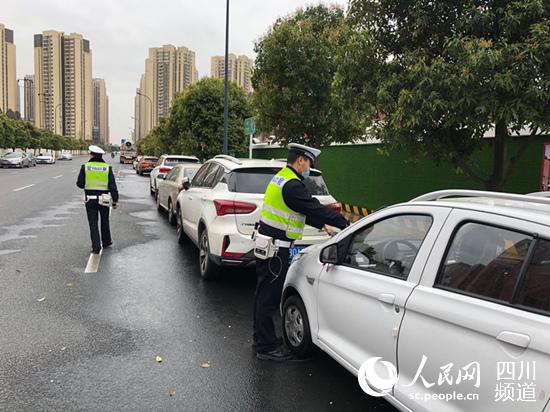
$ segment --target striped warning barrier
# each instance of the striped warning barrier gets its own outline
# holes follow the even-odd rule
[[[369,212],[367,208],[357,206],[345,203],[338,202],[341,208],[341,212],[345,218],[353,222],[354,222],[369,214]]]

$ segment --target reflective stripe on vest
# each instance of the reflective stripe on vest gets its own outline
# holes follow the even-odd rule
[[[109,165],[105,163],[101,162],[89,162],[85,164],[85,190],[95,190],[108,191],[109,169]]]
[[[264,196],[263,207],[261,211],[261,216],[260,220],[266,224],[277,229],[285,231],[286,236],[290,239],[302,239],[305,226],[306,216],[300,213],[294,211],[289,208],[284,201],[283,196],[283,188],[286,183],[294,179],[299,179],[293,171],[289,168],[285,167],[274,176],[268,185]]]

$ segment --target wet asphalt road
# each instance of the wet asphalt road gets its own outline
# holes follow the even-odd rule
[[[0,410],[29,411],[88,410],[109,411],[116,410],[269,411],[273,410],[298,411],[395,411],[385,401],[368,397],[360,389],[355,378],[326,355],[320,354],[310,361],[279,364],[257,361],[251,346],[251,314],[255,277],[252,270],[231,270],[216,282],[202,282],[197,269],[197,250],[192,246],[179,247],[174,230],[157,211],[148,192],[148,177],[138,177],[128,165],[113,164],[121,195],[121,208],[112,212],[111,223],[115,247],[103,252],[98,273],[83,273],[91,250],[81,191],[75,185],[77,170],[87,158],[76,158],[72,161],[22,170],[0,170]]]

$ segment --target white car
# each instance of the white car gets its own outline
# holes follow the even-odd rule
[[[176,208],[178,242],[183,243],[188,237],[199,247],[200,275],[206,279],[217,275],[221,266],[234,266],[251,264],[254,260],[252,235],[255,225],[259,221],[265,190],[270,180],[286,163],[274,160],[238,159],[224,155],[219,155],[205,163],[199,170],[187,188],[178,197]],[[339,211],[341,207],[330,194],[319,171],[311,170],[311,176],[304,181],[312,193],[324,204]],[[290,252],[291,257],[307,246],[325,241],[329,236],[323,231],[306,225],[303,239],[296,242]]]
[[[54,156],[51,154],[44,154],[40,153],[36,158],[36,163],[39,164],[55,164],[56,162]]]
[[[159,181],[176,165],[182,163],[199,163],[199,159],[195,156],[175,155],[162,155],[158,160],[157,165],[150,173],[150,193],[156,197]]]
[[[72,154],[67,152],[63,152],[65,153],[61,153],[58,159],[59,160],[73,160]]]
[[[387,208],[370,215],[323,244],[310,247],[293,260],[286,279],[281,305],[284,340],[297,356],[306,356],[316,345],[358,377],[363,389],[374,396],[383,396],[401,411],[468,412],[547,411],[550,394],[550,198],[489,192],[449,190],[427,194],[409,202]]]
[[[160,211],[166,210],[168,213],[168,220],[170,224],[175,225],[176,221],[175,205],[179,194],[183,189],[185,184],[189,183],[193,178],[201,165],[192,163],[184,163],[175,166],[167,173],[163,179],[159,179],[158,188],[158,192],[156,198],[157,209]]]

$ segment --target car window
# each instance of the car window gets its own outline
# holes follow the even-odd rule
[[[12,153],[14,152],[10,153],[6,155],[5,154],[5,158],[17,158],[22,157],[21,153]]]
[[[510,230],[479,223],[470,222],[462,225],[456,232],[452,240],[436,283],[437,286],[453,289],[464,292],[505,302],[511,301],[516,283],[532,239],[529,235]]]
[[[250,168],[238,169],[231,173],[229,188],[229,191],[243,193],[265,193],[267,186],[275,174],[279,172],[281,168],[264,167],[266,168]]]
[[[550,313],[550,240],[539,240],[535,248],[534,253],[524,279],[520,288],[518,297],[515,302],[520,305],[544,311]]]
[[[169,157],[165,159],[164,164],[170,166],[183,163],[198,163],[198,160],[190,158],[177,158],[173,157],[171,158]]]
[[[190,179],[188,180],[191,181],[197,173],[199,169],[197,168],[193,168],[185,167],[187,168],[183,168],[183,173],[182,177],[186,177]]]
[[[212,163],[208,163],[204,165],[203,165],[196,174],[191,183],[192,188],[193,187],[200,187],[202,186],[207,173],[208,173],[208,170],[212,167]]]
[[[177,176],[178,176],[179,170],[180,169],[174,168],[170,170],[170,172],[166,175],[165,180],[168,181],[175,181]]]
[[[360,229],[354,235],[345,259],[344,264],[360,269],[406,279],[408,276],[417,254],[432,223],[432,217],[427,215],[398,215],[377,222]]]
[[[203,186],[211,188],[215,186],[221,176],[221,172],[223,172],[223,168],[222,167],[218,165],[213,163],[213,168],[209,169],[205,177],[204,181]]]
[[[317,172],[311,171],[311,175],[303,180],[304,184],[311,194],[319,196],[325,196],[329,195],[329,192],[325,182],[321,174]]]

